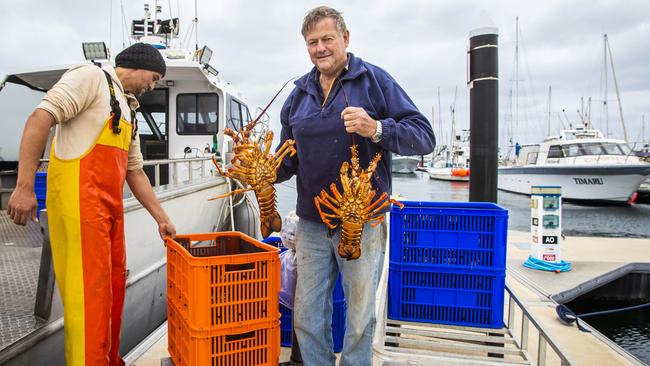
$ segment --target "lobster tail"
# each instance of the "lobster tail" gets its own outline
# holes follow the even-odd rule
[[[263,218],[261,225],[261,230],[263,238],[265,239],[274,232],[280,232],[282,225],[282,220],[279,213],[275,210],[271,215]]]
[[[363,229],[363,223],[345,222],[345,220],[342,224],[341,243],[340,241],[338,248],[338,254],[343,258],[350,260],[354,260],[359,258],[361,254],[361,240]]]

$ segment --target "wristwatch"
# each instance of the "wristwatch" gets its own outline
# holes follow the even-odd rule
[[[373,143],[377,143],[381,140],[382,134],[382,124],[378,119],[376,122],[376,131],[374,135],[372,136],[371,140]]]

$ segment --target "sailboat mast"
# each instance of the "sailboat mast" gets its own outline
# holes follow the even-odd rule
[[[551,90],[552,90],[551,86],[549,86],[548,91],[548,113],[547,132],[547,136],[550,136],[551,116]]]
[[[518,109],[519,103],[518,105],[519,89],[519,67],[518,63],[519,45],[519,19],[517,15],[516,20],[516,31],[515,54],[515,126],[518,131]]]
[[[605,33],[605,41],[610,62],[612,70],[612,74],[614,81],[614,83],[617,99],[619,109],[619,113],[624,135],[624,141],[628,141],[627,133],[626,128],[624,121],[622,106],[619,89],[616,76],[611,49],[609,43],[607,39],[607,35]]]
[[[440,88],[439,86],[437,91],[438,103],[438,112],[439,136],[441,140],[441,144],[442,143],[443,135],[442,124],[441,107],[440,92]]]
[[[607,90],[607,34],[604,34],[603,37],[603,78],[603,84],[604,88],[603,95],[603,111],[605,120],[605,124],[606,128],[605,137],[609,137],[608,113],[607,98],[608,93]]]

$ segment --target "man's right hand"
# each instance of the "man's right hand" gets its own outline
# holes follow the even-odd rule
[[[26,187],[16,187],[11,196],[8,203],[8,213],[10,218],[15,224],[25,226],[30,217],[34,222],[38,222],[37,215],[37,208],[38,206],[36,196],[33,187],[31,189]]]

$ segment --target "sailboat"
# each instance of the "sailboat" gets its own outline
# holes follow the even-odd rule
[[[457,87],[454,94],[454,102],[450,108],[451,114],[451,126],[453,139],[449,145],[442,146],[437,152],[436,157],[432,162],[430,167],[427,168],[427,173],[431,179],[450,181],[457,181],[468,182],[470,174],[470,148],[469,144],[470,140],[470,131],[467,129],[462,129],[460,134],[456,134],[455,119],[455,109],[457,93]]]
[[[559,136],[550,136],[541,143],[522,145],[511,165],[500,167],[498,171],[498,188],[505,191],[523,194],[530,194],[531,186],[561,186],[563,200],[576,201],[586,203],[605,203],[626,204],[636,201],[638,187],[650,174],[650,165],[634,154],[627,144],[626,140],[611,139],[603,135],[601,131],[592,127],[590,118],[584,118],[580,127],[560,131]],[[624,134],[626,136],[615,73],[613,74],[616,87]],[[612,56],[606,34],[604,37],[605,55]]]
[[[159,49],[167,65],[167,74],[157,84],[154,90],[142,96],[137,118],[146,170],[158,198],[174,223],[178,233],[195,233],[228,230],[237,230],[260,238],[258,209],[253,196],[239,195],[231,199],[208,201],[211,197],[229,193],[233,187],[229,180],[213,173],[211,158],[217,149],[225,159],[231,155],[229,144],[224,142],[223,130],[226,126],[236,129],[251,118],[244,95],[219,76],[217,70],[210,65],[210,49],[187,50],[181,47],[178,37],[178,18],[164,20],[156,19],[161,7],[155,6],[151,13],[146,4],[144,17],[133,21],[131,37],[135,41],[148,43]],[[12,251],[0,251],[0,262],[8,264],[18,260],[16,272],[4,271],[11,279],[1,278],[4,301],[0,319],[0,365],[64,365],[63,316],[60,297],[53,281],[51,257],[47,255],[49,242],[35,226],[24,230],[32,236],[13,239],[28,243],[23,249],[18,243]],[[126,354],[166,320],[166,249],[157,234],[156,225],[139,202],[128,191],[124,197],[127,270],[127,286],[122,331],[121,354]],[[7,75],[1,85],[13,88],[26,87],[43,93],[50,89],[68,68],[55,66]],[[7,219],[0,229],[7,233],[18,230]],[[47,234],[47,209],[41,213],[42,231]],[[41,260],[25,260],[27,252],[32,256],[42,251]],[[83,47],[95,47],[106,52],[106,46],[100,42]],[[26,116],[15,116],[15,124],[25,122]],[[15,174],[10,171],[3,174],[3,183],[8,175]]]

